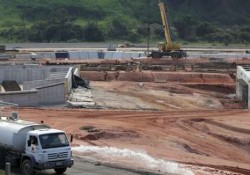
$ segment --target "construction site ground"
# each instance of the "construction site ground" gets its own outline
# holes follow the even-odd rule
[[[52,127],[64,130],[69,134],[74,135],[73,147],[84,146],[90,148],[96,147],[101,148],[114,148],[112,154],[104,155],[104,151],[101,153],[94,150],[80,152],[75,150],[73,155],[101,163],[106,163],[125,168],[140,169],[160,174],[164,174],[165,169],[160,165],[154,167],[150,166],[155,163],[146,159],[121,155],[125,152],[120,152],[117,150],[129,150],[138,155],[144,154],[149,156],[155,160],[161,160],[179,163],[180,167],[191,171],[195,174],[202,175],[216,174],[221,175],[227,175],[250,174],[250,114],[249,110],[243,108],[245,104],[236,100],[235,95],[235,79],[228,75],[213,75],[214,79],[207,81],[205,78],[202,82],[196,81],[189,82],[184,79],[180,81],[152,82],[143,82],[129,81],[131,77],[120,81],[116,79],[108,81],[91,81],[91,92],[96,106],[92,109],[70,109],[62,106],[45,108],[20,108],[19,111],[22,119],[34,121],[38,122],[42,121],[46,124]],[[189,73],[176,72],[174,77],[189,77]],[[99,74],[92,73],[92,79],[98,79]],[[128,75],[136,79],[137,73]],[[179,174],[175,171],[169,172]]]

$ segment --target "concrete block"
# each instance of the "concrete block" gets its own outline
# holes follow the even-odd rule
[[[31,55],[29,54],[17,54],[16,53],[15,58],[22,59],[27,59],[31,58]]]
[[[41,58],[50,59],[55,59],[56,57],[55,52],[38,52],[40,53],[35,53],[37,54],[37,58],[43,59]]]
[[[139,53],[135,52],[134,52],[132,53],[131,54],[131,58],[135,59],[139,58]]]
[[[104,59],[112,59],[115,52],[109,51],[111,52],[105,52]]]
[[[139,57],[146,57],[145,53],[143,52],[139,52]]]
[[[80,52],[80,59],[89,59],[89,52]]]
[[[131,52],[123,52],[122,55],[122,59],[126,59],[131,58]]]
[[[89,58],[92,59],[98,59],[98,52],[94,51],[93,52],[89,52]]]
[[[78,52],[69,52],[69,59],[80,59],[80,53]]]
[[[114,52],[113,57],[113,59],[121,59],[122,57],[122,52]]]
[[[52,59],[56,59],[56,54],[53,52],[49,52],[51,53],[45,53],[44,57],[45,55],[45,59],[47,55],[48,57],[48,58]]]

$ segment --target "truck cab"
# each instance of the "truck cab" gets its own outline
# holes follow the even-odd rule
[[[67,168],[73,165],[72,153],[70,145],[65,133],[59,130],[47,128],[46,129],[42,129],[30,131],[27,133],[25,151],[22,156],[23,160],[21,164],[21,167],[23,175],[31,175],[36,170],[54,169],[57,174],[63,174]]]

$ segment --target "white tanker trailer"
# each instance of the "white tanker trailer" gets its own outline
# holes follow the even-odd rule
[[[56,129],[52,129],[46,125],[22,120],[18,119],[17,113],[13,113],[11,117],[7,117],[0,115],[0,164],[4,165],[6,161],[11,163],[11,165],[15,166],[20,166],[22,171],[22,175],[32,175],[36,173],[36,171],[48,169],[54,169],[57,174],[63,174],[67,168],[73,165],[72,153],[70,145],[65,133],[62,131]]]

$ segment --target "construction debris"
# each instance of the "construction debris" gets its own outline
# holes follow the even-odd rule
[[[96,104],[95,103],[93,100],[93,97],[90,90],[85,88],[80,87],[76,89],[73,89],[69,97],[68,98],[67,102],[67,106],[71,108],[94,108]]]

